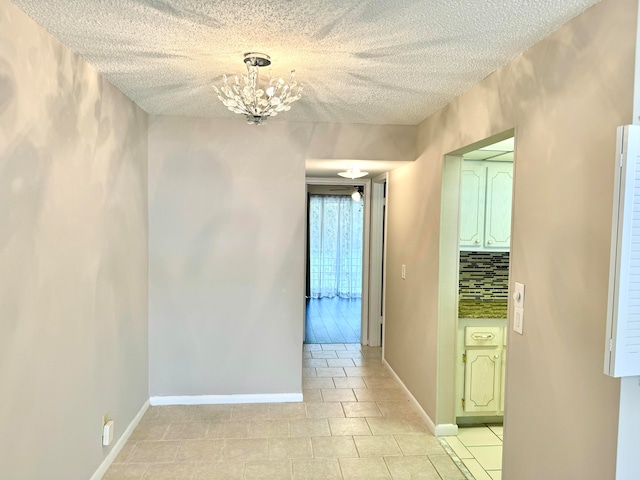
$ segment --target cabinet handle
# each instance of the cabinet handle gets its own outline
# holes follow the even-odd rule
[[[500,355],[496,354],[494,355],[494,359],[499,359],[500,357]]]
[[[486,334],[482,334],[477,333],[473,334],[472,333],[472,338],[476,340],[489,340],[494,338],[494,334],[490,333]]]
[[[477,238],[475,241],[476,244],[479,244],[480,242],[479,238],[478,240]]]
[[[487,242],[489,245],[493,243],[493,241],[492,240],[488,240],[488,242]]]

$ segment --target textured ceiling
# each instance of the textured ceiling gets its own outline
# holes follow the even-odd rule
[[[295,67],[298,80],[306,84],[303,98],[278,119],[307,121],[414,125],[598,0],[323,0],[221,0],[217,1],[171,0],[13,0],[16,4],[46,29],[84,58],[149,113],[230,118],[235,115],[222,106],[209,85],[220,81],[222,75],[244,71],[243,52],[256,51],[271,54],[273,75],[284,76]]]

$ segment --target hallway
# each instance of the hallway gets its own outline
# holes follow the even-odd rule
[[[403,391],[381,363],[381,349],[353,344],[304,345],[303,374],[304,402],[296,403],[150,407],[103,480],[251,480],[255,479],[282,480],[418,479],[435,480],[461,480],[465,478],[409,402]]]
[[[336,296],[332,298],[308,299],[306,306],[305,336],[304,343],[309,344],[359,343],[361,343],[361,298],[344,299]]]

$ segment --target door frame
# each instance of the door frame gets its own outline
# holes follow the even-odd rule
[[[371,179],[347,179],[341,178],[337,179],[331,178],[305,177],[305,226],[304,251],[305,271],[302,283],[306,290],[306,278],[309,259],[307,253],[307,228],[309,223],[308,212],[308,185],[335,185],[340,186],[344,185],[361,186],[364,188],[363,202],[363,246],[362,269],[362,287],[361,310],[361,334],[360,343],[364,345],[368,345],[369,335],[369,276],[370,228],[371,190]],[[306,307],[303,310],[303,342],[306,334],[305,330],[306,326]],[[305,295],[303,297],[306,303]]]
[[[382,334],[384,328],[386,280],[386,260],[387,240],[388,208],[385,208],[388,195],[384,195],[388,188],[389,173],[384,173],[372,179],[371,198],[371,239],[369,268],[370,268],[369,292],[368,345],[373,346],[384,346]]]
[[[473,151],[496,142],[512,137],[517,146],[516,128],[513,128],[486,138],[445,155],[443,161],[441,192],[441,201],[439,249],[438,293],[437,356],[437,375],[435,429],[435,436],[455,436],[458,432],[458,426],[456,422],[456,403],[459,399],[456,387],[456,363],[461,352],[457,352],[459,268],[460,249],[459,240],[461,171],[463,154]],[[514,146],[514,178],[512,188],[512,203],[514,198],[515,184],[515,169],[516,147]],[[509,282],[511,282],[512,256],[509,267]],[[511,324],[508,317],[507,328]],[[513,232],[513,220],[510,226]]]

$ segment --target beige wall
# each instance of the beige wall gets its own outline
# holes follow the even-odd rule
[[[147,378],[153,395],[300,392],[303,290],[304,158],[409,159],[415,128],[274,122],[258,129],[238,121],[154,117],[149,127],[150,333],[147,329],[147,115],[7,1],[0,0],[0,216],[0,272],[0,331],[0,382],[10,394],[0,405],[0,478],[89,478],[108,450],[100,446],[100,416],[107,411],[116,420],[118,437],[148,396]],[[432,418],[436,419],[438,237],[443,154],[516,126],[517,130],[512,265],[512,279],[527,283],[525,337],[510,335],[504,477],[522,480],[546,478],[613,478],[619,383],[601,374],[607,283],[613,151],[616,125],[631,123],[637,0],[605,0],[482,82],[418,126],[419,157],[416,164],[394,171],[390,178],[386,358]],[[400,264],[407,264],[407,281],[399,280]],[[153,367],[148,375],[147,338]],[[55,441],[41,434],[46,424]]]
[[[151,116],[149,128],[150,314],[150,389],[153,396],[300,393],[301,389],[301,362],[304,292],[305,158],[407,159],[408,153],[415,151],[415,127],[353,125],[271,122],[260,127],[246,124],[243,119],[225,120]]]
[[[632,122],[637,0],[607,0],[593,7],[477,85],[418,126],[418,162],[391,172],[389,193],[389,244],[386,326],[386,358],[433,420],[442,421],[436,410],[439,222],[443,155],[511,128],[516,127],[516,151],[511,280],[526,283],[525,336],[509,333],[504,456],[504,478],[522,480],[559,479],[614,479],[619,382],[603,375],[603,348],[606,310],[615,140],[616,126]],[[407,281],[400,280],[400,264],[407,264]]]
[[[40,480],[45,479],[89,479],[110,449],[101,447],[102,415],[107,412],[115,421],[118,438],[148,398],[146,162],[147,116],[124,95],[7,1],[0,0],[0,386],[0,479]]]

